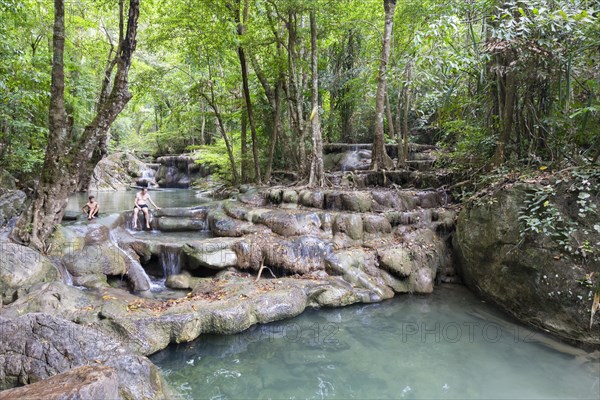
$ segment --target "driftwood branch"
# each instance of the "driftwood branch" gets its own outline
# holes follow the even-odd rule
[[[256,283],[260,278],[263,271],[265,269],[269,270],[273,278],[277,278],[276,277],[272,270],[268,267],[264,265],[264,259],[262,259],[261,262],[257,277],[255,280]]]

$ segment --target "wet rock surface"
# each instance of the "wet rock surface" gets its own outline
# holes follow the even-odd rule
[[[55,280],[59,278],[59,272],[49,259],[43,256],[30,248],[9,242],[0,242],[0,294],[1,298],[0,305],[10,303],[34,288],[37,284]]]
[[[26,199],[25,193],[19,190],[8,190],[3,192],[5,193],[0,192],[0,228],[7,224],[15,217],[17,216],[23,211]]]
[[[525,206],[527,193],[540,189],[540,184],[517,183],[500,189],[465,208],[459,215],[455,242],[460,260],[458,271],[467,285],[520,320],[572,341],[600,346],[600,320],[597,315],[592,325],[590,325],[594,286],[593,276],[600,274],[600,262],[593,258],[593,253],[586,259],[572,256],[557,242],[542,234],[521,236],[519,220]],[[577,192],[568,192],[570,183],[559,186],[557,199],[554,204],[563,221],[573,221],[580,230],[589,232],[586,236],[578,238],[582,242],[586,239],[593,247],[600,243],[600,233],[593,228],[598,219],[578,217]],[[598,198],[590,197],[600,209]]]
[[[0,344],[0,388],[4,389],[16,386],[37,382],[81,366],[94,365],[109,367],[114,373],[106,369],[96,372],[96,379],[89,375],[92,371],[87,371],[84,379],[96,381],[96,385],[78,388],[81,390],[92,390],[92,393],[106,391],[111,394],[114,389],[106,382],[107,377],[116,377],[117,389],[120,398],[137,399],[157,399],[166,398],[163,381],[157,369],[147,358],[129,354],[113,337],[96,330],[45,314],[32,313],[10,320],[0,317],[0,330],[3,334],[3,339]],[[77,388],[73,386],[65,385],[66,392]],[[83,372],[80,370],[71,372],[76,375]],[[61,377],[55,377],[54,383],[60,381]]]
[[[155,179],[160,187],[167,188],[188,188],[193,185],[196,180],[205,177],[211,173],[210,168],[197,164],[191,156],[187,155],[173,155],[160,157],[156,160],[158,164],[158,168]]]
[[[296,316],[309,307],[333,307],[362,302],[376,302],[393,297],[395,293],[431,293],[437,274],[451,264],[446,239],[452,228],[454,211],[444,208],[443,193],[435,191],[397,191],[382,189],[370,191],[275,188],[260,190],[248,187],[242,190],[237,199],[191,208],[162,209],[153,216],[151,232],[130,230],[131,211],[98,224],[80,222],[59,228],[51,240],[49,259],[66,270],[77,288],[58,281],[38,283],[30,292],[17,293],[3,310],[3,317],[15,321],[38,312],[47,313],[110,338],[121,344],[130,357],[149,355],[171,344],[190,341],[202,334],[228,334],[242,331],[253,325]],[[39,380],[64,372],[68,369],[44,367],[47,374],[39,374]],[[5,387],[36,381],[15,375]]]
[[[129,188],[142,175],[142,171],[146,169],[146,165],[131,154],[118,152],[110,155],[102,159],[96,166],[93,172],[88,188],[88,192],[101,191],[110,191],[123,190]]]
[[[73,399],[115,399],[119,398],[117,374],[115,369],[107,366],[82,366],[51,377],[45,380],[21,387],[7,390],[1,392],[2,399],[7,400],[39,399],[50,400]]]
[[[15,178],[6,171],[0,168],[0,229],[7,224],[15,217],[19,215],[24,208],[26,198],[26,194],[22,191],[17,189],[16,181]]]

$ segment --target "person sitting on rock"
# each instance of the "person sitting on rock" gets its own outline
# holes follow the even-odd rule
[[[137,229],[138,218],[138,214],[141,209],[143,211],[146,223],[146,228],[150,230],[150,219],[149,210],[147,202],[149,202],[154,206],[157,211],[161,209],[153,201],[150,196],[148,192],[148,188],[144,188],[139,192],[137,193],[135,198],[134,205],[134,221],[133,228]]]
[[[96,201],[95,197],[93,196],[89,196],[88,201],[89,199],[88,203],[85,204],[82,209],[83,212],[88,215],[88,220],[96,219],[95,218],[99,211],[99,205]]]

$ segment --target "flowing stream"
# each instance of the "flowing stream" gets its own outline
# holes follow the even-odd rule
[[[444,285],[429,296],[402,295],[382,303],[307,311],[294,319],[253,327],[237,335],[223,336],[204,335],[192,343],[173,345],[151,357],[164,373],[168,382],[187,399],[238,399],[259,398],[312,399],[332,398],[480,399],[600,399],[600,365],[597,352],[592,355],[515,324],[461,286]],[[203,203],[192,190],[164,190],[150,193],[160,207],[182,207]],[[135,191],[99,193],[96,196],[105,214],[131,209]],[[150,240],[186,241],[188,233],[141,232],[136,233]],[[160,261],[165,276],[178,272],[179,262],[175,255],[166,252]],[[71,196],[68,209],[77,210],[87,201],[87,194]],[[164,277],[159,282],[151,281],[151,289],[164,289]]]
[[[193,343],[174,345],[151,357],[166,375],[167,381],[188,399],[238,399],[261,398],[310,399],[337,398],[372,399],[376,398],[441,399],[600,399],[600,362],[590,359],[586,352],[557,342],[543,335],[511,322],[460,286],[443,286],[430,296],[401,296],[379,304],[359,305],[336,309],[310,310],[293,319],[254,327],[240,334],[228,336],[203,336]]]

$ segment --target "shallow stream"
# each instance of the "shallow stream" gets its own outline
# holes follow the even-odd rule
[[[330,398],[482,399],[600,399],[600,362],[583,351],[561,343],[510,321],[492,307],[479,300],[463,286],[439,286],[431,296],[402,295],[382,303],[307,311],[294,319],[253,327],[237,335],[225,336],[204,335],[192,343],[171,346],[151,358],[163,371],[168,382],[188,399],[245,399],[254,398],[317,399]],[[198,198],[194,190],[164,190],[150,193],[160,207],[184,207],[202,204],[206,199]],[[135,191],[100,193],[96,195],[104,213],[114,213],[132,208]],[[137,232],[149,239],[178,242],[187,238],[189,234],[153,232]],[[87,200],[86,193],[70,197],[68,210],[79,210]],[[164,289],[163,280],[152,283],[154,287]]]
[[[136,194],[139,190],[125,190],[121,191],[93,192],[88,194],[84,192],[76,193],[70,196],[66,210],[69,211],[80,211],[83,206],[87,203],[89,195],[94,195],[101,208],[100,209],[100,214],[111,214],[133,209],[134,201]],[[187,207],[205,203],[208,199],[200,197],[195,190],[177,189],[162,189],[160,190],[152,190],[149,192],[152,199],[160,208],[176,207]]]
[[[168,382],[191,399],[209,398],[216,399],[278,398],[295,399],[350,398],[362,399],[385,398],[432,399],[600,399],[600,363],[584,359],[585,352],[560,343],[511,322],[460,286],[443,286],[430,296],[401,296],[379,304],[359,305],[336,309],[310,310],[293,319],[251,328],[240,334],[229,336],[203,336],[194,342],[172,346],[150,358],[164,371]]]

